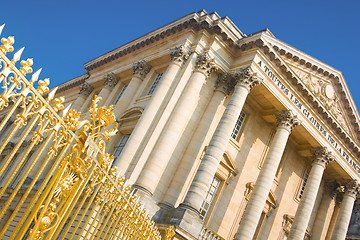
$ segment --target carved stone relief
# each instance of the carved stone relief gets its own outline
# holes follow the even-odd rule
[[[341,109],[341,106],[337,96],[334,88],[330,82],[326,80],[320,78],[309,73],[298,70],[295,70],[295,72],[298,76],[308,88],[322,103],[325,107],[334,117],[347,132],[349,132],[346,122],[345,118]]]

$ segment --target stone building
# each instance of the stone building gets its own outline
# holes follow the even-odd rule
[[[359,114],[341,72],[279,40],[267,29],[246,36],[228,17],[221,17],[216,13],[207,14],[204,10],[190,14],[86,63],[85,74],[60,85],[57,94],[65,96],[75,109],[85,112],[94,94],[101,96],[103,105],[114,105],[114,110],[119,126],[119,132],[112,140],[106,149],[116,157],[113,163],[130,182],[148,211],[160,228],[175,224],[175,239],[344,239],[346,234],[358,188],[360,177],[360,149]]]

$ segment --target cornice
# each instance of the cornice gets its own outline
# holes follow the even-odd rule
[[[257,48],[271,60],[274,64],[290,81],[293,85],[302,95],[307,100],[311,107],[315,109],[318,113],[340,138],[345,144],[348,147],[355,153],[358,158],[360,157],[360,149],[357,143],[352,138],[332,116],[331,114],[315,96],[297,76],[284,60],[280,56],[281,49],[268,43],[264,35],[270,36],[265,30],[254,35],[250,35],[250,36],[241,40],[237,43],[238,47],[243,51],[255,48]],[[332,73],[317,66],[318,72],[331,79],[339,81],[340,78],[333,73]],[[354,121],[355,119],[359,119],[358,113],[355,106],[356,111],[352,111],[352,115],[355,115],[351,119],[351,124],[354,129],[359,129],[359,125],[359,121]],[[337,92],[341,95],[341,99],[350,102],[350,101],[344,91],[349,90],[345,84],[346,90]],[[310,65],[305,62],[304,66],[308,68],[313,69],[314,64]],[[360,131],[356,132],[358,140],[360,140]],[[354,110],[349,108],[346,110]],[[301,59],[299,56],[299,62]]]
[[[216,12],[209,14],[204,10],[192,13],[143,36],[131,42],[109,52],[84,64],[85,69],[87,72],[128,54],[136,51],[148,45],[150,45],[164,38],[189,28],[193,29],[197,31],[202,30],[206,30],[211,34],[216,34],[220,36],[222,40],[232,47],[237,41],[246,36],[246,35],[242,33],[230,19],[226,17],[221,18]]]
[[[88,79],[90,75],[87,73],[84,74],[66,82],[62,84],[58,85],[58,89],[57,92],[58,93],[68,90],[77,86],[79,86],[84,83],[86,79]]]

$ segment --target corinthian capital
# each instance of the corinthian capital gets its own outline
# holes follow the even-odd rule
[[[232,89],[234,88],[235,84],[234,80],[231,75],[232,74],[226,73],[224,74],[218,74],[218,77],[215,84],[215,88],[220,91],[221,91],[227,95],[229,95]]]
[[[183,46],[185,45],[181,45],[170,49],[170,55],[171,59],[173,62],[181,64],[187,60],[189,56],[188,50]]]
[[[359,183],[355,180],[349,180],[344,184],[343,189],[344,194],[350,196],[354,198],[356,198],[356,197],[359,192],[360,188]]]
[[[79,90],[79,94],[84,96],[86,97],[90,95],[90,94],[93,90],[94,88],[88,83],[86,82],[80,86]]]
[[[115,86],[118,82],[118,76],[117,78],[113,72],[111,72],[106,74],[105,73],[104,80],[104,86],[108,87],[109,88],[114,88]]]
[[[135,62],[133,65],[133,70],[134,76],[136,76],[142,79],[144,79],[147,74],[151,69],[152,67],[144,60],[140,60],[142,61]]]
[[[330,151],[328,151],[326,147],[317,147],[310,150],[314,158],[312,162],[314,163],[312,164],[317,164],[322,166],[325,168],[329,163],[335,159],[335,158]]]
[[[218,69],[217,64],[216,64],[214,59],[210,59],[210,58],[207,53],[203,53],[203,54],[198,55],[195,65],[195,70],[196,70],[203,73],[207,78],[209,76]]]
[[[287,129],[290,132],[297,126],[301,124],[300,120],[298,120],[297,116],[293,114],[291,110],[283,110],[274,114],[277,120],[278,127],[283,127]]]
[[[238,84],[245,87],[250,91],[253,87],[261,83],[262,81],[262,79],[258,77],[256,72],[255,72],[249,67],[240,70],[235,72],[234,75],[235,80],[237,83]]]

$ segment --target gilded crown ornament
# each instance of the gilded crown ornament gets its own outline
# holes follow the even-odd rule
[[[313,156],[314,156],[313,163],[314,164],[318,164],[324,167],[325,167],[331,162],[335,160],[335,158],[333,154],[325,147],[317,147],[310,150]]]
[[[187,49],[184,45],[180,45],[170,49],[170,54],[171,60],[177,63],[181,63],[180,64],[184,62],[188,59],[189,55],[189,53]]]
[[[258,74],[252,70],[251,67],[247,67],[245,68],[240,70],[233,73],[233,75],[238,84],[245,87],[250,91],[253,87],[261,83],[262,81],[262,79],[256,75]]]
[[[136,76],[142,79],[144,79],[146,75],[150,72],[151,68],[152,68],[150,64],[149,64],[144,60],[140,60],[142,61],[135,62],[133,65],[133,72],[134,76]]]
[[[205,53],[198,55],[198,56],[195,63],[195,70],[203,73],[206,77],[210,76],[213,72],[217,71],[218,67],[214,59],[210,59],[209,55],[206,53]]]
[[[283,110],[279,112],[274,113],[277,120],[277,123],[278,127],[282,127],[288,130],[288,131],[292,131],[295,127],[301,124],[301,122],[296,115],[295,116],[291,110]]]

